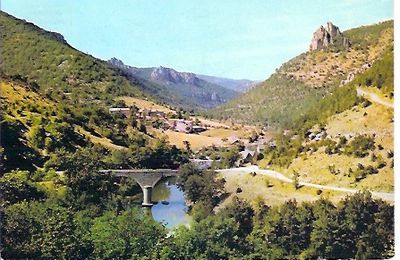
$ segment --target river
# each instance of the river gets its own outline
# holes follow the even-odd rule
[[[172,228],[182,224],[187,225],[190,221],[190,217],[187,213],[187,207],[185,204],[184,193],[176,186],[176,177],[170,177],[162,180],[157,183],[153,190],[152,199],[154,203],[153,207],[151,209],[151,214],[155,220],[164,223],[167,228]]]

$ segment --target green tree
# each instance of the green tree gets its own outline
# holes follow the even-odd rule
[[[238,228],[233,219],[210,216],[201,221],[193,223],[190,229],[185,227],[181,227],[174,232],[172,243],[164,247],[163,252],[163,259],[240,259],[241,255],[238,249],[237,239],[238,235]]]
[[[223,152],[221,155],[221,166],[224,167],[229,168],[233,167],[240,158],[239,150],[236,146],[233,147],[227,151]]]
[[[214,196],[219,192],[223,192],[224,182],[223,180],[216,180],[214,171],[203,171],[198,168],[192,163],[184,164],[180,169],[180,173],[178,181],[178,185],[181,190],[185,192],[185,197],[194,203],[200,202],[214,206],[216,206],[219,201],[218,196]]]
[[[339,229],[339,225],[337,221],[337,213],[336,209],[333,204],[329,200],[322,199],[313,204],[313,212],[315,216],[316,220],[313,224],[313,229],[311,233],[311,245],[309,249],[305,252],[304,256],[311,257],[317,257],[319,256],[329,258],[336,258],[343,248],[344,244],[346,244],[346,241],[341,241],[336,235]]]
[[[297,171],[293,171],[292,180],[293,186],[296,190],[300,187],[299,180],[299,173]]]
[[[152,259],[157,258],[157,252],[159,252],[161,243],[166,235],[166,231],[161,225],[137,210],[132,209],[125,212],[120,215],[116,215],[111,212],[107,212],[102,216],[95,219],[92,227],[91,228],[91,237],[94,246],[93,257],[100,259],[140,259]]]
[[[99,173],[98,171],[105,166],[103,160],[102,150],[96,150],[96,147],[89,148],[80,149],[75,153],[69,157],[65,158],[63,165],[65,169],[65,174],[67,177],[67,185],[69,188],[68,197],[69,195],[69,200],[74,207],[78,209],[82,209],[91,205],[95,205],[103,208],[111,197],[113,192],[115,192],[117,187],[115,186],[111,175],[103,173]]]
[[[29,172],[25,171],[13,171],[6,174],[0,178],[0,206],[4,207],[4,206],[26,200],[39,200],[45,198],[45,194],[37,188],[29,177]]]
[[[66,208],[51,203],[25,202],[21,202],[8,207],[5,211],[2,242],[4,249],[3,253],[6,258],[56,258],[58,259],[81,258],[85,257],[82,250],[83,246],[81,238],[76,232],[76,227],[72,211]]]
[[[250,204],[247,201],[239,199],[238,197],[234,197],[231,204],[221,210],[219,214],[220,216],[234,219],[237,224],[239,228],[238,231],[239,237],[244,238],[249,235],[253,228],[253,223],[254,211]]]
[[[393,244],[394,230],[393,207],[380,200],[374,200],[369,192],[364,192],[362,193],[357,193],[353,196],[346,197],[338,206],[339,216],[339,220],[341,224],[341,232],[344,236],[343,240],[346,241],[346,254],[342,257],[349,258],[358,256],[365,258],[380,258],[385,257]]]
[[[37,124],[32,126],[27,134],[27,137],[29,141],[32,145],[34,147],[37,149],[43,149],[45,145],[45,143],[46,133],[44,128],[41,124]]]
[[[293,257],[298,254],[301,250],[300,246],[302,246],[297,242],[302,240],[300,229],[300,222],[296,216],[297,208],[297,202],[293,200],[289,200],[279,208],[271,209],[268,213],[266,217],[266,223],[264,229],[265,237],[270,244],[273,248],[281,248],[285,252],[285,256],[289,257]]]

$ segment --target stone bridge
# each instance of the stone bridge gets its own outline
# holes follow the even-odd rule
[[[163,178],[165,177],[178,176],[179,174],[178,170],[166,169],[130,169],[126,170],[110,169],[105,170],[99,170],[100,173],[112,174],[113,176],[120,177],[128,177],[132,178],[139,184],[142,189],[143,193],[143,201],[142,206],[149,207],[153,206],[152,199],[152,190],[157,183]]]

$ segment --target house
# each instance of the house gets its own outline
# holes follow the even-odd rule
[[[232,145],[239,144],[241,143],[240,139],[236,137],[229,137],[228,139],[228,143]]]
[[[128,107],[117,107],[115,108],[109,108],[109,113],[114,114],[118,114],[116,113],[122,114],[127,117],[129,116],[131,109]]]
[[[197,168],[201,170],[205,170],[211,168],[212,164],[214,161],[215,160],[207,159],[190,159],[190,162],[194,164]]]
[[[309,140],[312,140],[319,141],[323,139],[327,136],[327,133],[324,131],[317,133],[311,132],[308,136]]]
[[[149,117],[152,118],[165,118],[166,116],[165,112],[156,110],[144,110],[144,114]]]
[[[317,133],[315,136],[314,140],[319,141],[322,139],[322,133]]]
[[[255,151],[251,151],[251,150],[246,149],[243,151],[239,152],[240,156],[240,164],[243,164],[251,162],[253,160],[255,153]]]
[[[178,132],[191,133],[193,130],[193,123],[191,120],[177,119],[172,119],[168,121],[171,129]]]
[[[199,126],[193,126],[192,128],[192,132],[194,133],[198,133],[208,130],[206,128]]]
[[[261,138],[256,141],[251,143],[246,144],[245,147],[246,150],[256,151],[259,154],[264,152],[266,147],[267,139],[263,138]]]
[[[193,129],[193,122],[190,120],[178,120],[177,122],[176,120],[175,130],[179,132],[191,133]]]
[[[309,140],[313,140],[315,138],[316,134],[312,132],[312,134],[311,132],[308,136]]]

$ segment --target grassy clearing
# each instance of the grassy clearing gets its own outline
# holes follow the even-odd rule
[[[230,138],[238,138],[244,140],[250,135],[251,131],[241,128],[237,129],[237,130],[221,128],[210,128],[205,131],[198,134],[188,134],[169,130],[165,131],[162,131],[158,129],[151,128],[150,132],[159,137],[163,136],[167,137],[170,143],[180,148],[184,148],[185,146],[183,142],[187,140],[190,144],[193,150],[198,150],[203,147],[212,146],[210,145],[222,146],[229,145],[229,137]],[[228,140],[222,140],[227,138]]]
[[[393,104],[394,100],[393,98],[390,98],[390,96],[386,94],[382,93],[382,91],[375,87],[359,87],[359,88],[367,93],[371,93],[374,94],[380,98],[383,102],[387,102],[388,103]],[[367,95],[366,98],[369,99],[370,99],[370,96]]]
[[[318,189],[307,187],[302,187],[296,190],[292,183],[285,183],[269,177],[261,175],[252,176],[249,174],[244,174],[236,172],[225,172],[220,174],[220,176],[226,179],[225,187],[226,191],[231,195],[221,204],[221,208],[229,204],[233,196],[237,196],[248,201],[253,201],[257,199],[262,198],[267,205],[279,205],[290,199],[295,199],[299,202],[316,200],[322,197],[328,198],[334,202],[338,201],[346,195],[346,193],[333,191],[324,191],[319,195],[317,195]],[[236,194],[237,188],[242,189],[242,192]]]
[[[282,171],[285,175],[290,176],[295,171],[300,172],[300,180],[325,185],[334,185],[340,187],[347,187],[361,189],[365,188],[377,191],[392,192],[394,189],[394,172],[392,167],[390,169],[391,159],[387,158],[387,151],[393,150],[394,127],[392,122],[393,116],[393,109],[382,106],[378,104],[373,104],[366,108],[356,107],[331,117],[328,121],[327,128],[327,133],[334,138],[340,135],[349,135],[366,134],[370,136],[375,135],[375,146],[381,145],[383,147],[382,151],[376,148],[373,152],[376,156],[382,156],[387,165],[381,169],[377,174],[369,175],[364,179],[359,182],[354,183],[353,179],[343,175],[349,173],[349,168],[356,169],[359,162],[365,166],[371,165],[376,167],[376,163],[372,161],[371,156],[363,158],[357,158],[352,156],[335,154],[331,155],[326,154],[323,147],[313,153],[303,154],[294,160],[288,169]],[[329,170],[329,165],[334,165],[335,169],[340,172],[336,175],[332,174]]]
[[[382,106],[378,104],[373,104],[366,108],[355,107],[352,109],[331,117],[328,121],[327,128],[327,134],[333,136],[351,134],[361,134],[376,135],[375,140],[377,144],[381,144],[386,149],[393,149],[394,123],[392,120],[394,118],[393,109]]]
[[[386,165],[384,168],[379,170],[379,173],[375,175],[371,175],[357,183],[351,178],[343,175],[348,173],[349,168],[356,169],[359,162],[365,166],[370,165],[375,165],[375,163],[371,161],[370,157],[360,158],[356,158],[345,155],[326,155],[322,148],[316,152],[306,157],[295,159],[288,169],[284,172],[288,177],[295,171],[300,172],[300,181],[310,182],[323,185],[331,185],[341,187],[346,187],[360,189],[366,188],[375,191],[379,191],[392,192],[394,188],[394,180],[393,169]],[[340,172],[340,173],[336,175],[332,174],[329,170],[329,165],[334,165],[336,170]]]
[[[183,142],[187,140],[190,144],[192,149],[195,150],[199,150],[200,148],[209,146],[214,145],[219,146],[223,145],[223,143],[220,138],[214,137],[210,137],[202,135],[194,134],[189,134],[171,131],[172,130],[162,131],[158,130],[160,129],[152,129],[151,132],[155,133],[156,136],[163,137],[161,136],[167,137],[167,138],[172,145],[175,145],[180,148],[184,148],[185,146]]]
[[[192,120],[199,119],[202,125],[207,125],[205,126],[216,128],[231,128],[231,125],[225,124],[221,122],[214,120],[207,119],[202,117],[191,117]]]
[[[57,185],[52,181],[42,181],[40,182],[36,182],[36,183],[39,187],[41,189],[46,193],[55,195],[60,198],[65,197],[67,191],[67,187],[65,186],[61,186]]]
[[[109,139],[108,138],[95,136],[89,132],[85,130],[80,126],[76,126],[75,129],[78,133],[80,133],[89,138],[90,141],[95,144],[98,144],[106,148],[114,150],[127,148],[122,146],[121,146],[111,143],[113,142]]]
[[[201,133],[200,134],[200,135],[210,137],[216,137],[221,139],[226,138],[234,137],[241,138],[245,133],[245,131],[241,129],[240,130],[236,130],[219,128],[211,128]]]
[[[47,99],[21,85],[5,81],[1,81],[0,86],[2,102],[1,102],[12,116],[24,123],[26,123],[27,118],[30,118],[33,113],[30,108],[34,107],[38,109],[44,109],[42,110],[52,111],[55,104]],[[29,109],[22,109],[26,107]]]
[[[151,101],[146,100],[133,97],[123,96],[125,97],[120,97],[116,99],[118,100],[122,100],[129,106],[135,105],[136,106],[139,108],[143,109],[154,110],[162,111],[166,113],[173,112],[172,110],[166,107],[155,103]]]

